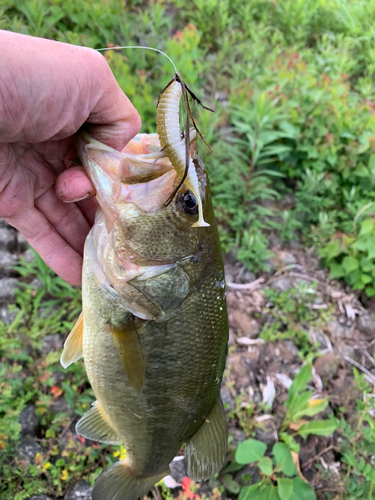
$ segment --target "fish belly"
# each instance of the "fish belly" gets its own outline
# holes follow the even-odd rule
[[[189,296],[167,322],[145,321],[139,335],[145,359],[145,377],[142,389],[138,392],[128,381],[117,349],[113,341],[110,324],[121,323],[128,314],[125,308],[101,284],[85,258],[83,273],[83,354],[87,374],[97,400],[109,423],[124,444],[130,461],[130,467],[138,477],[148,477],[163,472],[176,455],[182,444],[190,439],[201,426],[218,398],[226,354],[228,333],[225,300],[221,300],[215,287],[215,276],[206,276],[198,286],[194,294]]]

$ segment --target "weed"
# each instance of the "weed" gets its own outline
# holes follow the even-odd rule
[[[266,341],[274,341],[284,339],[290,339],[294,341],[299,348],[302,355],[306,355],[314,350],[309,339],[308,332],[308,327],[313,326],[318,327],[327,322],[331,313],[331,310],[318,309],[314,307],[318,298],[315,284],[301,284],[283,292],[278,292],[272,289],[265,290],[265,294],[268,299],[268,303],[263,312],[268,317],[272,318],[272,321],[267,321],[260,334],[260,338]]]
[[[234,493],[239,493],[239,500],[249,500],[253,498],[265,499],[286,500],[316,499],[315,493],[310,485],[306,483],[304,478],[299,470],[298,454],[301,447],[295,438],[304,439],[310,435],[331,436],[339,424],[334,419],[314,420],[306,420],[306,417],[313,417],[324,411],[328,404],[327,398],[321,399],[314,398],[311,390],[306,388],[312,378],[311,357],[309,362],[302,368],[296,376],[288,391],[288,397],[285,402],[286,414],[278,430],[278,440],[272,448],[272,458],[266,454],[267,445],[257,439],[247,439],[239,444],[235,454],[235,463],[231,463],[221,471],[222,481],[228,490]],[[260,470],[261,480],[253,484],[241,488],[233,479],[231,472],[246,464],[253,464]]]

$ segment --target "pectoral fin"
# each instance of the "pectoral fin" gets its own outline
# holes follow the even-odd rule
[[[104,415],[98,403],[99,402],[94,402],[92,407],[78,422],[76,426],[76,433],[88,439],[108,444],[115,444],[113,445],[121,444],[121,441],[116,433],[105,419]]]
[[[83,316],[82,311],[77,321],[65,342],[63,352],[61,356],[60,362],[63,367],[66,368],[71,364],[78,360],[82,357],[82,348],[83,326]]]
[[[138,393],[140,392],[143,386],[145,374],[145,361],[142,347],[136,326],[136,321],[143,321],[138,319],[136,320],[131,316],[128,320],[119,326],[111,325],[113,341],[115,346],[119,353],[125,372],[130,383]]]
[[[200,481],[209,479],[222,468],[226,457],[228,438],[227,424],[225,418],[223,405],[221,399],[219,398],[212,409],[205,422],[187,444],[186,450],[187,468],[188,476],[194,480]]]

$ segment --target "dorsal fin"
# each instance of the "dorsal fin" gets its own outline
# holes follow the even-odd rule
[[[70,333],[64,344],[64,348],[61,357],[60,362],[63,367],[66,368],[71,364],[78,360],[82,357],[82,348],[83,326],[83,314],[82,311],[76,323]]]

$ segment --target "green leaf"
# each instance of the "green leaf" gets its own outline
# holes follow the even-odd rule
[[[358,269],[359,265],[359,263],[357,259],[351,256],[346,256],[343,260],[342,264],[345,270],[348,274],[357,269]]]
[[[230,493],[237,494],[240,492],[240,485],[235,481],[234,480],[231,474],[225,474],[222,478],[223,483],[225,487]]]
[[[264,455],[267,449],[267,445],[257,440],[249,439],[239,443],[238,447],[236,451],[235,458],[236,462],[242,464],[246,464],[254,462],[261,459]]]
[[[263,474],[269,476],[271,475],[273,471],[273,467],[272,460],[268,457],[263,457],[257,464]]]
[[[328,399],[327,398],[323,400],[318,404],[311,406],[308,406],[300,411],[295,413],[293,416],[293,421],[295,422],[299,420],[302,416],[313,416],[323,411],[327,407],[328,403]],[[309,401],[308,404],[309,405]]]
[[[372,219],[366,219],[362,222],[361,227],[361,229],[359,235],[360,236],[367,234],[373,231],[374,227],[374,220]]]
[[[341,252],[340,246],[338,241],[336,240],[335,240],[326,245],[322,251],[323,256],[327,259],[330,260],[339,255]]]
[[[293,381],[293,382],[290,387],[288,392],[289,396],[287,402],[292,397],[298,393],[306,388],[308,382],[311,380],[312,376],[311,366],[308,364],[301,368],[301,369]]]
[[[259,489],[260,483],[259,483],[252,485],[243,487],[239,495],[239,500],[261,500],[261,495]]]
[[[298,430],[298,434],[304,438],[306,438],[309,434],[325,436],[329,436],[337,429],[337,424],[334,420],[330,419],[331,420],[315,420],[307,423],[301,426]]]
[[[289,447],[283,443],[278,442],[274,445],[272,450],[275,458],[276,465],[279,466],[281,471],[288,476],[292,476],[298,473],[297,472]]]
[[[293,436],[285,432],[280,432],[279,435],[280,439],[287,445],[290,450],[295,452],[298,453],[300,452],[300,446],[296,441]]]
[[[284,478],[279,478],[278,480],[277,489],[280,500],[290,500],[292,496],[294,487],[293,481],[292,479]]]
[[[316,496],[311,486],[298,477],[297,477],[293,479],[293,493],[291,497],[291,500],[316,500]]]
[[[330,263],[329,262],[330,275],[330,279],[335,279],[339,278],[344,277],[345,273],[344,269],[342,265],[334,261]]]
[[[261,497],[260,495],[261,500],[280,500],[277,492],[277,488],[272,485],[268,485],[262,490],[261,491]],[[253,498],[250,499],[253,500]]]

